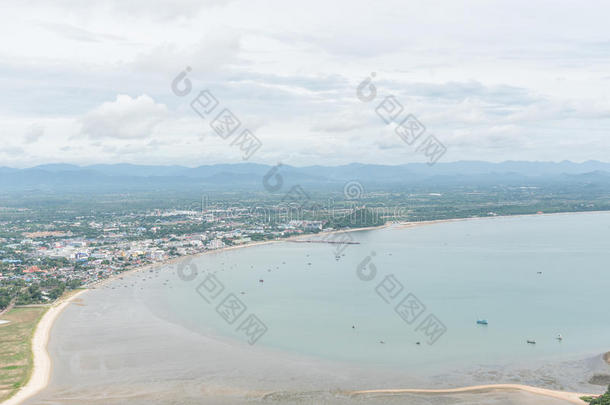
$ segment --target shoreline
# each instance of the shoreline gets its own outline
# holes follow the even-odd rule
[[[536,216],[543,216],[594,213],[610,213],[610,210],[603,211],[583,211],[569,212],[521,214],[513,215],[503,215],[484,217],[453,218],[421,221],[389,221],[382,225],[371,227],[364,227],[343,229],[304,234],[302,235],[294,235],[286,238],[260,241],[238,245],[226,246],[220,249],[208,250],[200,252],[171,258],[158,262],[148,263],[139,267],[132,268],[104,279],[82,286],[85,289],[89,289],[104,285],[126,275],[169,265],[173,265],[183,260],[193,259],[204,255],[217,253],[251,247],[297,240],[301,238],[315,237],[336,234],[385,229],[394,227],[397,229],[404,229],[437,224],[475,220],[483,220],[499,218],[510,218]]]
[[[600,394],[589,394],[565,391],[554,390],[519,384],[488,384],[445,389],[379,389],[352,391],[345,393],[351,397],[371,395],[389,395],[412,394],[424,394],[431,395],[440,394],[473,393],[480,393],[492,391],[512,391],[517,390],[553,398],[563,400],[576,404],[585,404],[586,402],[579,397],[588,396],[596,397]]]
[[[420,221],[410,221],[395,222],[389,225],[397,225],[398,229],[416,227],[420,225],[430,225],[442,223],[460,222],[464,221],[479,220],[504,219],[509,218],[520,218],[538,216],[551,216],[562,215],[585,214],[591,214],[610,213],[610,210],[598,210],[594,211],[572,211],[548,213],[517,214],[513,215],[501,215],[481,217],[448,218],[444,219]],[[366,229],[377,229],[375,228],[363,228]]]
[[[196,253],[174,257],[161,261],[152,263],[148,263],[139,267],[131,268],[120,273],[111,276],[102,280],[99,280],[89,284],[83,285],[83,289],[94,289],[99,286],[102,286],[109,282],[114,281],[126,275],[134,274],[143,271],[176,264],[183,260],[194,259],[209,254],[222,253],[228,251],[252,247],[285,242],[315,236],[322,236],[334,234],[348,233],[369,230],[375,230],[387,228],[397,224],[389,222],[385,224],[373,227],[367,227],[355,228],[327,231],[316,233],[312,233],[301,235],[296,235],[285,238],[255,242],[237,245],[227,246],[217,249],[204,251]],[[421,225],[426,225],[429,223],[421,223]]]
[[[33,360],[33,368],[29,378],[25,385],[18,390],[18,391],[12,396],[0,404],[5,405],[18,405],[35,395],[46,387],[50,379],[52,363],[47,347],[51,330],[56,320],[63,310],[76,298],[88,290],[84,289],[62,300],[51,305],[41,318],[36,327],[31,341],[31,345]]]
[[[106,284],[127,275],[171,265],[182,261],[196,258],[205,255],[250,247],[296,240],[309,237],[390,228],[403,229],[436,224],[470,220],[538,216],[546,215],[596,213],[606,213],[610,211],[584,211],[580,212],[568,212],[509,215],[484,217],[457,218],[410,222],[387,222],[383,225],[371,227],[354,228],[321,232],[313,234],[297,235],[286,238],[256,242],[212,250],[176,257],[159,262],[146,264],[140,267],[135,267],[102,280],[83,286],[82,290],[66,298],[54,303],[45,313],[36,327],[32,339],[33,368],[30,378],[13,396],[4,401],[0,405],[19,405],[45,388],[50,380],[52,363],[47,347],[51,330],[56,320],[64,309],[76,298],[90,290]],[[397,395],[402,393],[423,394],[440,394],[485,392],[491,390],[519,390],[563,400],[577,404],[585,404],[579,396],[596,396],[600,394],[584,394],[566,391],[560,391],[519,384],[490,384],[446,389],[376,389],[345,392],[348,396],[371,395]]]

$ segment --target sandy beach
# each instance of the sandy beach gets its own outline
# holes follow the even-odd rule
[[[548,397],[567,401],[576,404],[586,404],[580,397],[585,396],[597,396],[597,394],[589,394],[563,391],[553,390],[518,384],[491,384],[485,385],[470,386],[448,389],[385,389],[354,391],[346,393],[351,396],[384,395],[417,394],[437,394],[476,393],[480,393],[492,391],[511,391],[518,390]]]
[[[20,389],[14,396],[2,403],[2,405],[19,405],[45,388],[48,384],[50,378],[52,363],[47,348],[51,330],[55,321],[66,307],[75,299],[87,291],[86,289],[52,305],[42,318],[36,328],[32,341],[32,350],[34,358],[34,365],[31,377],[25,386]],[[595,396],[597,394],[587,394],[554,390],[519,384],[490,384],[488,385],[478,385],[447,389],[375,389],[344,392],[349,396],[417,394],[439,394],[478,393],[494,391],[521,391],[566,401],[577,404],[585,404],[579,397],[587,395]],[[388,223],[379,227],[369,228],[359,228],[336,231],[331,231],[314,234],[299,235],[284,239],[258,242],[235,246],[231,246],[220,249],[198,253],[193,255],[177,257],[162,262],[149,264],[129,270],[88,286],[94,288],[114,280],[127,274],[175,264],[180,261],[204,255],[249,247],[282,242],[310,237],[318,237],[324,235],[378,229],[394,226],[401,228],[408,228],[448,222],[462,221],[474,219],[490,219],[488,218],[461,218],[441,220],[414,222]]]
[[[52,363],[47,348],[51,330],[55,321],[66,307],[79,296],[85,293],[89,289],[85,289],[65,299],[55,303],[44,315],[37,326],[32,339],[32,351],[34,359],[34,365],[31,377],[25,385],[13,396],[0,404],[1,405],[18,405],[35,395],[47,386],[50,378]],[[219,249],[207,251],[191,255],[176,257],[157,263],[152,263],[133,268],[100,281],[85,286],[91,288],[99,287],[127,275],[156,268],[175,264],[181,261],[198,257],[204,255],[250,247],[282,242],[310,236],[312,235],[298,235],[286,239],[256,242],[237,246],[229,246]],[[345,230],[323,232],[315,235],[325,235],[383,228],[390,225],[386,224],[382,226],[373,228],[361,228]]]
[[[376,230],[386,228],[397,224],[389,222],[386,224],[374,227],[350,228],[352,229],[326,231],[317,233],[291,236],[287,238],[264,241],[260,241],[244,244],[224,247],[219,249],[209,250],[193,254],[180,256],[154,263],[150,263],[137,267],[131,268],[125,271],[111,276],[105,279],[94,282],[83,287],[88,288],[93,288],[105,285],[107,283],[127,275],[135,273],[176,264],[184,260],[192,259],[206,255],[212,254],[216,254],[229,251],[257,246],[293,241],[305,238],[316,237],[370,230]],[[398,223],[400,226],[411,227],[427,225],[435,223],[447,222],[452,220],[440,220],[438,221],[414,222],[408,222]]]
[[[219,249],[209,250],[193,254],[176,257],[158,262],[154,263],[149,263],[138,267],[132,268],[123,272],[85,286],[83,287],[90,288],[100,286],[124,276],[130,274],[166,266],[176,264],[184,260],[193,259],[205,255],[251,247],[292,241],[301,239],[347,233],[377,230],[391,227],[404,228],[411,228],[446,223],[477,220],[486,220],[500,218],[512,218],[547,215],[559,215],[582,214],[606,212],[607,211],[589,211],[585,212],[567,212],[553,213],[531,214],[479,217],[444,219],[424,221],[408,221],[386,222],[385,224],[373,227],[365,227],[325,231],[317,233],[290,236],[286,238],[255,242],[238,245],[224,247]]]
[[[59,302],[52,305],[44,315],[37,326],[32,339],[32,350],[34,361],[33,371],[27,383],[13,396],[1,404],[4,405],[18,405],[39,392],[47,386],[50,377],[52,364],[50,357],[47,351],[47,345],[49,340],[50,332],[55,321],[64,309],[76,298],[87,290],[82,290]]]

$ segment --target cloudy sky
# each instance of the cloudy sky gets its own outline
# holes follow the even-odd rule
[[[447,147],[443,161],[470,160],[610,160],[610,2],[543,1],[367,1],[151,0],[7,0],[0,2],[0,166],[25,167],[48,162],[168,164],[195,165],[242,161],[242,152],[230,142],[243,129],[249,129],[263,144],[249,161],[300,165],[360,162],[391,164],[424,161],[425,157],[395,133],[396,123],[385,124],[375,109],[389,95],[403,106],[402,117],[412,113],[426,128],[425,136],[432,134]],[[224,140],[213,131],[209,124],[221,109],[229,108],[242,124],[234,136]],[[216,110],[203,118],[194,112],[190,102],[206,89],[220,102]],[[171,81],[188,67],[192,91],[183,97],[173,93]],[[367,103],[357,97],[357,86],[373,73],[377,97]]]

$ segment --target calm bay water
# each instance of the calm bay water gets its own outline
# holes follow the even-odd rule
[[[327,358],[395,366],[438,369],[457,364],[475,364],[537,361],[541,359],[567,359],[608,350],[610,335],[608,288],[610,284],[607,265],[610,261],[610,214],[582,214],[490,219],[437,224],[407,229],[394,228],[353,233],[353,239],[360,245],[348,245],[339,261],[335,257],[336,245],[287,243],[262,246],[201,257],[194,262],[201,272],[212,272],[224,285],[227,292],[234,292],[269,328],[258,344]],[[246,337],[227,322],[195,292],[202,276],[191,282],[176,280],[175,289],[161,292],[155,299],[172,309],[170,318],[197,331],[211,331],[245,341]],[[408,293],[413,293],[427,308],[411,325],[404,321],[394,309]],[[428,314],[433,314],[446,326],[447,332],[432,345],[428,345],[424,330],[415,330]],[[402,292],[388,304],[376,290],[389,274],[404,287]],[[376,278],[364,282],[357,274],[356,268],[368,255],[377,270]],[[487,318],[489,326],[476,325],[477,318]],[[536,346],[525,343],[529,338],[536,341]],[[559,333],[564,337],[562,341],[555,339]],[[386,299],[393,290],[386,288]]]
[[[610,373],[598,356],[609,349],[610,335],[607,264],[610,258],[610,213],[581,214],[501,218],[443,223],[406,229],[397,227],[351,233],[358,245],[349,245],[337,260],[336,245],[292,243],[269,244],[200,256],[191,261],[200,274],[190,282],[178,277],[175,266],[133,274],[90,292],[63,313],[52,332],[49,348],[55,365],[50,386],[30,403],[138,403],[199,403],[197,397],[215,398],[214,403],[235,403],[276,391],[287,392],[284,403],[303,403],[305,397],[316,403],[352,403],[336,393],[342,390],[387,387],[447,387],[465,384],[522,382],[551,388],[602,391],[586,382],[593,373]],[[397,314],[395,306],[411,292],[426,308],[410,325]],[[230,292],[248,308],[230,325],[216,309]],[[253,346],[238,325],[252,313],[267,326],[267,331]],[[447,329],[432,345],[418,325],[429,315],[434,315]],[[196,289],[210,273],[225,289],[208,304]],[[384,300],[375,289],[391,274],[403,289]],[[358,276],[358,265],[372,276],[368,282]],[[489,320],[487,327],[475,324],[478,317]],[[483,396],[480,403],[495,403],[493,398]],[[461,402],[457,396],[445,399],[446,403]],[[527,344],[526,339],[536,339],[536,345]],[[521,396],[514,403],[528,403]],[[407,403],[420,403],[411,397]]]

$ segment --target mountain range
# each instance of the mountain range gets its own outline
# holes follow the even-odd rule
[[[339,166],[307,166],[301,167],[282,165],[270,174],[278,173],[291,184],[304,184],[320,186],[333,186],[350,181],[358,181],[372,188],[392,185],[451,184],[534,184],[542,182],[577,183],[597,183],[610,184],[610,163],[595,161],[577,163],[568,161],[558,162],[509,161],[498,163],[477,161],[462,161],[449,163],[438,163],[432,166],[422,163],[412,163],[392,166],[386,165],[353,163]],[[176,165],[99,164],[83,166],[60,163],[24,168],[0,167],[0,190],[65,189],[97,190],[104,191],[113,190],[178,189],[195,186],[207,187],[211,189],[262,189],[263,179],[275,166],[252,163],[220,164],[198,166],[194,168]]]

